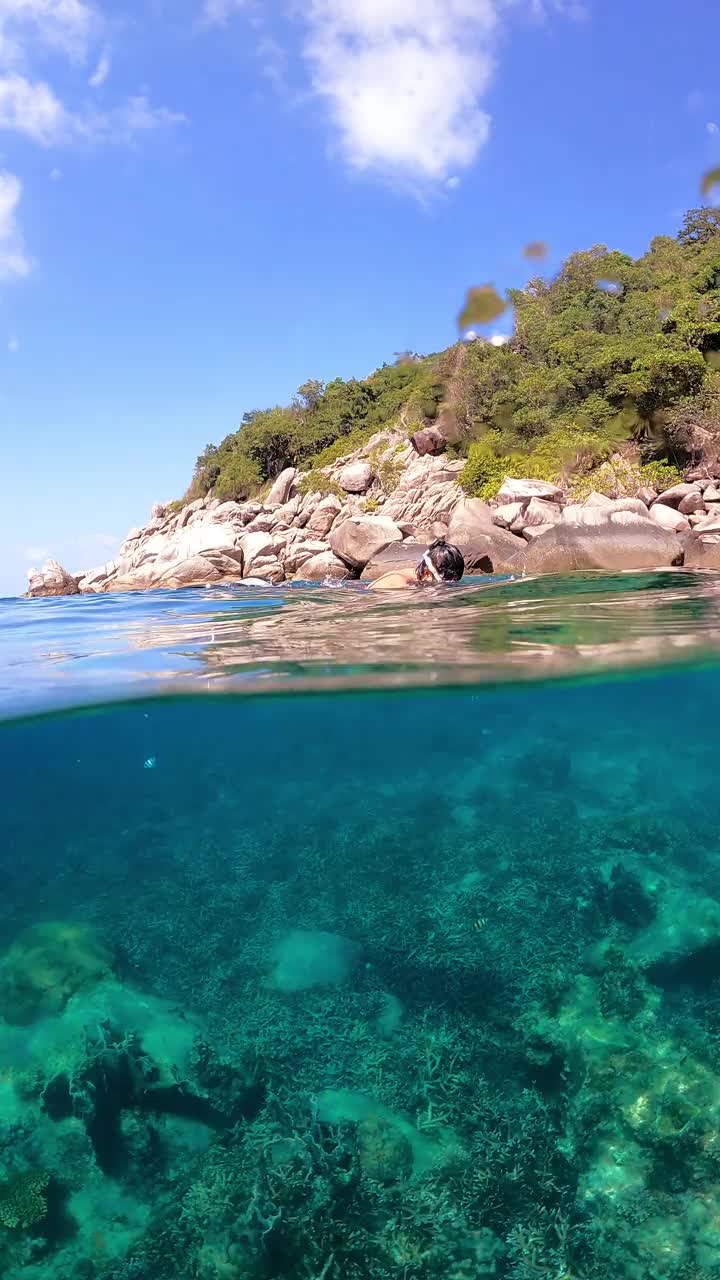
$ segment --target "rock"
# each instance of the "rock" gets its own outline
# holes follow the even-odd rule
[[[521,518],[524,527],[531,526],[538,526],[544,524],[554,524],[562,518],[562,511],[558,504],[538,498],[532,498],[525,508]]]
[[[492,517],[493,523],[502,528],[509,529],[522,515],[528,502],[519,502],[503,504],[492,511]]]
[[[306,525],[308,532],[325,538],[332,528],[341,509],[341,503],[335,494],[328,494],[315,507]]]
[[[427,455],[436,456],[442,454],[447,446],[447,441],[444,435],[435,427],[428,427],[415,432],[409,439],[416,453],[422,457]]]
[[[555,522],[543,524],[532,526],[526,526],[523,530],[522,537],[529,542],[542,535],[554,527]]]
[[[448,527],[448,541],[459,545],[463,541],[467,541],[475,534],[479,532],[490,533],[497,533],[497,527],[494,521],[494,513],[488,504],[476,498],[465,498],[458,502],[453,511]]]
[[[650,518],[649,517],[648,505],[640,499],[636,497],[624,497],[612,500],[609,500],[610,504],[608,509],[610,514],[623,511],[630,512],[634,512],[646,519]]]
[[[695,531],[699,534],[703,534],[716,533],[720,532],[720,512],[716,513],[711,512],[699,520],[695,525]]]
[[[252,562],[252,578],[274,584],[278,584],[285,580],[285,571],[277,556],[272,554],[257,556]]]
[[[384,517],[356,516],[345,520],[334,527],[329,537],[329,543],[332,550],[336,555],[353,569],[363,569],[372,557],[391,543],[402,541],[402,534],[393,521]]]
[[[610,505],[596,505],[587,506],[582,504],[574,503],[566,506],[562,511],[561,519],[564,525],[578,527],[599,527],[609,524],[610,514],[612,509]]]
[[[720,487],[719,489],[713,481],[704,489],[703,498],[705,503],[720,502]]]
[[[327,549],[306,560],[295,575],[295,580],[314,581],[330,579],[338,581],[343,581],[351,576],[351,572],[347,565]]]
[[[687,518],[672,506],[659,501],[651,507],[649,514],[652,520],[663,528],[673,532],[687,532],[691,529]]]
[[[292,524],[299,512],[302,504],[302,499],[300,495],[297,495],[291,499],[276,510],[274,514],[276,523],[283,523]]]
[[[157,502],[151,506],[151,520],[161,520],[166,514],[167,508],[166,504]]]
[[[487,573],[522,572],[526,544],[523,539],[503,530],[493,523],[493,511],[483,502],[478,499],[463,499],[455,508],[448,527],[447,541],[459,547],[463,554],[468,572],[479,571]]]
[[[202,585],[220,581],[223,575],[221,571],[204,556],[198,555],[170,565],[153,581],[152,585],[161,588],[177,588],[196,585]],[[236,565],[237,576],[242,577],[240,567]]]
[[[303,564],[315,556],[328,552],[327,544],[323,541],[318,540],[297,540],[287,547],[283,561],[286,576],[292,576],[298,572]]]
[[[97,593],[104,590],[103,584],[110,578],[120,574],[130,568],[130,561],[125,558],[107,562],[85,573],[78,583],[80,592]]]
[[[608,507],[611,505],[613,500],[606,495],[595,491],[593,491],[588,497],[583,505],[586,507]]]
[[[686,495],[679,503],[678,510],[681,514],[688,516],[700,512],[704,513],[706,509],[702,494],[699,492],[695,492]]]
[[[49,559],[44,562],[41,569],[31,568],[28,572],[28,590],[27,595],[34,598],[39,597],[62,596],[80,594],[77,579],[54,559]]]
[[[682,499],[691,494],[700,492],[698,484],[682,483],[674,486],[663,492],[657,497],[653,506],[660,504],[666,506],[677,509]]]
[[[391,571],[414,571],[422,558],[426,549],[427,543],[423,542],[406,542],[391,544],[373,556],[361,573],[361,581],[372,581]]]
[[[639,489],[637,492],[636,497],[648,507],[657,499],[657,495],[656,491],[650,488],[645,487]]]
[[[179,524],[180,528],[185,527],[189,522],[192,516],[204,508],[204,498],[198,498],[184,507],[180,515]]]
[[[654,523],[650,520],[648,510],[644,508],[644,515],[634,510],[623,510],[611,511],[610,516],[609,523],[614,526],[625,526],[639,525],[641,526]]]
[[[213,513],[214,520],[218,522],[231,521],[241,522],[244,512],[241,504],[233,501],[229,501],[220,504]]]
[[[276,521],[274,513],[263,512],[256,516],[245,526],[246,532],[251,533],[262,532],[269,533],[275,526]]]
[[[682,563],[683,547],[680,539],[648,519],[634,525],[617,527],[609,521],[598,527],[580,527],[559,523],[541,537],[534,539],[527,548],[526,573],[563,573],[576,570],[598,570],[620,571],[628,569],[651,569]]]
[[[258,531],[245,533],[240,541],[240,549],[243,555],[244,571],[244,576],[262,576],[256,572],[255,566],[257,561],[264,557],[273,557],[275,553],[275,541],[267,532]]]
[[[499,491],[498,496],[499,502],[511,502],[534,497],[562,503],[564,499],[564,493],[557,485],[534,479],[515,479],[507,477]]]
[[[291,495],[291,492],[297,477],[297,468],[291,467],[282,470],[273,483],[266,500],[266,506],[280,506],[287,502]]]
[[[705,542],[699,537],[693,537],[686,542],[684,564],[687,569],[703,569],[720,570],[720,541],[714,542]]]
[[[340,487],[349,493],[365,493],[372,483],[374,477],[372,469],[366,462],[358,461],[344,467],[340,473],[338,480]]]

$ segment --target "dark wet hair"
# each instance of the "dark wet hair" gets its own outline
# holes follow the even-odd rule
[[[437,538],[428,548],[426,554],[442,580],[450,582],[459,581],[463,576],[465,569],[464,557],[457,546],[447,543],[444,538]],[[417,570],[418,578],[422,575],[423,568],[426,568],[424,558],[419,564]]]

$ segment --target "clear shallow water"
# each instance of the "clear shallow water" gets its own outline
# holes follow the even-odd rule
[[[417,1280],[498,1277],[510,1280],[718,1280],[720,1270],[720,807],[714,729],[720,708],[715,579],[675,574],[486,586],[409,603],[347,592],[210,593],[10,604],[3,633],[6,723],[1,726],[0,963],[0,1273],[4,1280]],[[198,696],[170,696],[179,672]],[[273,696],[236,696],[222,689],[273,692]],[[595,672],[594,681],[543,678]],[[74,710],[23,717],[60,703]]]
[[[262,690],[471,683],[687,662],[716,654],[720,643],[720,576],[672,570],[663,573],[577,574],[567,578],[471,580],[460,588],[385,594],[373,593],[354,585],[332,590],[302,586],[258,590],[240,587],[0,602],[0,715],[115,698],[185,690]]]

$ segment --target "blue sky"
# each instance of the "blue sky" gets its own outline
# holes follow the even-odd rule
[[[287,400],[306,377],[363,376],[400,350],[432,351],[455,340],[454,321],[467,286],[492,280],[499,288],[521,283],[528,274],[520,249],[531,239],[550,243],[549,271],[571,249],[601,242],[636,253],[657,233],[674,233],[684,210],[698,203],[699,176],[720,160],[720,93],[717,72],[720,6],[705,0],[419,0],[0,0],[0,595],[23,591],[27,567],[50,553],[75,571],[109,558],[128,528],[145,520],[152,502],[181,494],[198,451],[235,428],[245,410]]]

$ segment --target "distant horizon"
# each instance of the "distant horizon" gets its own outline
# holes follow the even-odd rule
[[[363,377],[401,351],[438,352],[457,339],[456,317],[468,285],[491,281],[501,290],[555,270],[568,253],[600,242],[638,257],[655,234],[675,234],[686,209],[700,205],[699,177],[720,160],[720,93],[714,64],[720,18],[703,0],[687,0],[680,23],[672,0],[637,0],[630,14],[620,0],[486,2],[471,14],[463,0],[426,0],[423,25],[403,0],[388,0],[381,13],[361,0],[310,1],[301,15],[282,0],[182,0],[172,11],[130,0],[121,13],[94,4],[6,0],[0,7],[0,409],[7,460],[0,520],[0,596],[22,595],[29,566],[51,555],[73,572],[112,557],[129,528],[146,520],[152,503],[181,496],[200,450],[235,429],[246,411],[288,401],[306,378]],[[551,248],[541,265],[523,259],[523,245],[541,239]]]

